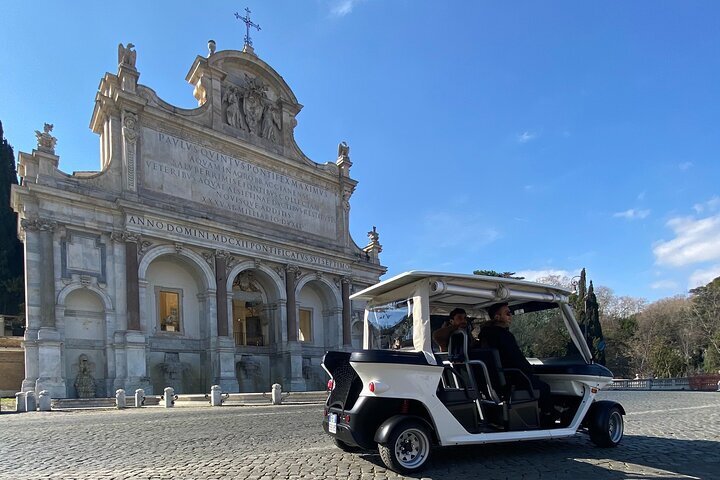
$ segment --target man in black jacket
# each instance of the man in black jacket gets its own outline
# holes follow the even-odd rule
[[[518,345],[514,336],[509,330],[512,320],[512,312],[507,303],[499,303],[491,306],[486,309],[490,317],[490,322],[481,329],[479,336],[480,346],[484,348],[492,348],[498,350],[503,368],[513,368],[521,370],[531,381],[533,388],[540,391],[539,406],[544,417],[550,416],[554,413],[554,409],[549,385],[534,376],[531,364],[527,360]],[[522,379],[512,382],[517,386],[521,385]],[[544,418],[545,422],[550,419]]]

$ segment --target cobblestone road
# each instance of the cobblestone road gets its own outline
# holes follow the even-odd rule
[[[370,479],[390,478],[469,479],[592,479],[683,478],[720,479],[720,393],[678,392],[607,392],[602,396],[620,401],[627,410],[625,439],[617,449],[595,448],[583,434],[569,439],[496,445],[436,449],[426,469],[415,477],[402,477],[386,470],[378,454],[348,454],[336,449],[320,427],[322,407],[317,405],[271,407],[179,407],[171,410],[154,407],[113,411],[40,412],[0,416],[0,479],[45,478],[159,478],[258,479],[331,478]]]

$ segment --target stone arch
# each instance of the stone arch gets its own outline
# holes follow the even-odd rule
[[[84,284],[76,281],[67,285],[58,293],[56,309],[56,324],[64,342],[63,357],[63,375],[66,379],[66,393],[69,398],[92,396],[107,397],[112,390],[112,380],[115,375],[115,361],[111,351],[112,336],[116,329],[115,316],[112,300],[107,293],[94,284]],[[93,385],[91,390],[78,387],[79,363],[83,357],[88,368],[85,376],[93,380],[82,385]]]
[[[253,260],[248,260],[239,263],[232,268],[228,274],[226,287],[228,292],[232,292],[232,288],[234,280],[241,272],[248,270],[255,270],[264,273],[260,278],[263,287],[273,292],[277,297],[272,300],[279,301],[286,301],[287,298],[285,288],[285,284],[283,278],[274,270],[268,266],[263,264],[258,264]],[[267,288],[271,286],[273,288]]]
[[[336,285],[332,282],[324,275],[319,276],[315,274],[308,274],[301,277],[296,284],[295,294],[297,299],[303,287],[312,282],[316,285],[323,296],[323,301],[329,306],[333,306],[341,308],[342,304],[342,298],[341,293]]]
[[[94,284],[85,285],[79,282],[74,282],[67,285],[58,293],[56,305],[63,307],[65,306],[66,300],[69,294],[76,290],[84,288],[89,290],[99,296],[103,302],[105,311],[114,311],[113,303],[112,300],[108,294]]]
[[[243,348],[247,346],[266,346],[280,343],[285,340],[284,332],[286,321],[286,292],[283,278],[274,270],[270,266],[248,259],[234,266],[230,271],[227,278],[227,289],[228,329],[232,333],[236,346]],[[251,272],[260,292],[244,291],[234,287],[235,280],[245,272]]]
[[[320,335],[313,334],[313,343],[317,346],[321,346],[329,348],[339,347],[342,343],[341,315],[342,311],[342,297],[338,287],[325,275],[319,275],[312,273],[300,278],[296,284],[295,295],[298,302],[297,328],[301,328],[301,311],[303,300],[303,292],[310,288],[310,296],[317,296],[322,305],[316,312],[313,308],[312,321],[314,332],[322,333],[322,338],[320,342]]]
[[[147,354],[147,375],[154,391],[160,391],[167,386],[173,386],[178,393],[197,393],[208,391],[213,381],[212,366],[216,359],[215,354],[203,344],[217,337],[217,311],[215,273],[203,256],[189,248],[173,245],[159,245],[149,250],[142,258],[138,266],[138,275],[141,329],[153,340]],[[180,303],[176,317],[178,322],[170,328],[163,318],[166,312],[162,313],[162,299],[173,298]],[[184,340],[190,340],[186,345],[180,346]]]
[[[141,281],[145,279],[147,270],[152,262],[159,257],[166,255],[171,255],[184,261],[192,267],[196,272],[200,273],[199,277],[205,290],[215,291],[215,274],[203,257],[199,254],[187,248],[182,248],[178,249],[172,245],[160,245],[149,250],[142,258],[138,267],[138,277]]]

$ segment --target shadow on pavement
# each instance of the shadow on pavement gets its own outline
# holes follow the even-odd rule
[[[641,478],[666,479],[687,479],[720,480],[720,442],[701,440],[671,439],[654,437],[626,435],[619,447],[607,449],[598,448],[584,438],[580,438],[483,445],[436,448],[425,469],[407,478],[448,479],[459,480],[464,478],[503,479],[538,478],[612,480]],[[385,467],[378,454],[361,454],[363,459],[380,467]]]

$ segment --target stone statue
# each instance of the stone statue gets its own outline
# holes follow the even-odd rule
[[[233,87],[227,88],[223,97],[223,102],[226,106],[226,121],[230,126],[244,130],[249,130],[245,119],[244,114],[239,105],[240,99],[240,95],[237,89]]]
[[[267,139],[275,142],[281,127],[281,119],[279,110],[274,104],[267,104],[263,113],[262,124],[262,136]]]
[[[375,252],[373,253],[377,254],[382,253],[382,247],[379,241],[379,234],[374,225],[372,230],[368,232],[368,236],[369,242],[367,246],[362,249],[367,253]]]
[[[338,158],[349,158],[349,152],[350,148],[348,144],[344,141],[343,141],[339,143],[338,148]]]
[[[128,43],[126,48],[121,42],[118,46],[118,65],[120,66],[124,65],[135,69],[136,57],[136,52],[133,50],[134,46],[132,43]]]
[[[45,123],[44,126],[43,132],[38,131],[36,130],[35,132],[37,140],[37,147],[39,151],[41,151],[53,154],[55,153],[55,147],[57,140],[55,137],[50,134],[55,126],[52,124]]]
[[[96,389],[95,380],[91,373],[92,367],[86,354],[82,354],[79,356],[78,371],[74,384],[78,398],[94,398]]]

